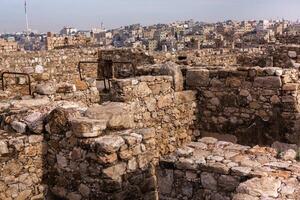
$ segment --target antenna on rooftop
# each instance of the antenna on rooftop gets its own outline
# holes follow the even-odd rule
[[[26,0],[25,0],[24,5],[25,12],[26,22],[26,31],[28,34],[29,30],[29,25],[28,21],[27,8],[27,4]]]

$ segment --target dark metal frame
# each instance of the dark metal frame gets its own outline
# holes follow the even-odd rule
[[[14,72],[4,72],[1,74],[2,86],[2,90],[5,91],[5,82],[4,80],[5,76],[3,75],[7,74],[12,75],[17,75],[26,76],[28,79],[28,83],[29,95],[32,95],[31,90],[32,92],[31,87],[31,81],[30,74],[26,73]]]
[[[78,69],[81,82],[83,79],[81,72],[82,67],[80,66],[83,64],[98,64],[98,70],[97,70],[98,72],[100,67],[101,69],[101,75],[102,77],[97,76],[97,80],[104,81],[104,86],[106,91],[107,91],[106,81],[107,81],[109,89],[108,90],[110,90],[111,86],[110,84],[111,80],[115,78],[115,68],[114,64],[131,64],[132,70],[133,68],[134,78],[136,75],[136,64],[135,66],[134,62],[126,61],[119,61],[105,60],[101,60],[103,61],[97,60],[99,61],[80,61],[78,64]],[[100,64],[105,64],[103,65]]]
[[[83,79],[81,72],[81,65],[84,64],[98,64],[99,66],[100,62],[98,61],[80,61],[78,64],[78,69],[81,82]]]

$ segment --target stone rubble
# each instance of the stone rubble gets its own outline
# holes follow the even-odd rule
[[[267,147],[247,147],[235,144],[229,142],[217,141],[213,138],[204,138],[180,148],[175,152],[162,158],[159,165],[157,175],[160,199],[232,199],[236,200],[253,199],[300,199],[300,194],[299,178],[300,172],[299,163],[292,159],[288,162],[278,159],[275,150]]]

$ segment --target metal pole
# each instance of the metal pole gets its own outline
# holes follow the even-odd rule
[[[29,25],[28,21],[27,8],[27,4],[26,0],[25,0],[25,4],[24,5],[25,10],[26,24],[26,31],[28,34],[29,30]]]

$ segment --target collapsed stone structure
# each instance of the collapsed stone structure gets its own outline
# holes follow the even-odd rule
[[[37,83],[34,98],[28,96],[2,100],[0,104],[1,123],[0,150],[0,199],[114,199],[284,199],[299,199],[300,195],[299,181],[300,165],[296,160],[297,154],[297,145],[285,145],[279,142],[299,144],[297,123],[298,117],[298,73],[297,69],[228,67],[200,67],[179,66],[173,63],[154,64],[152,59],[141,52],[141,60],[149,59],[146,63],[135,61],[136,76],[129,76],[121,70],[116,70],[116,76],[110,80],[111,86],[107,99],[101,101],[102,88],[97,85],[97,78],[86,77],[77,85],[68,80],[58,87],[46,81]],[[128,55],[137,56],[124,51],[101,51],[99,61],[101,66],[101,60],[129,60]],[[278,141],[275,149],[257,146],[253,147],[222,141],[208,136],[214,136],[224,140],[224,134],[229,135],[232,141],[254,146],[255,144],[268,145],[274,141]],[[87,87],[82,87],[79,94],[78,88],[86,83]],[[97,71],[96,66],[90,69],[93,73]],[[83,92],[87,100],[81,97]],[[90,90],[96,91],[93,96]],[[125,72],[128,72],[125,62]]]

